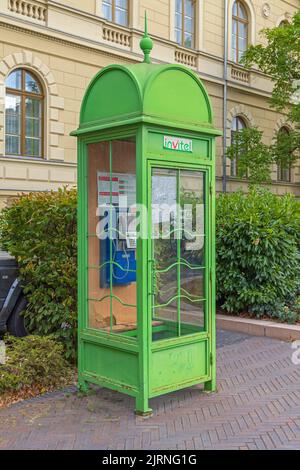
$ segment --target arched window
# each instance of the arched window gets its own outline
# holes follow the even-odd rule
[[[181,45],[188,48],[195,48],[195,0],[176,0],[175,13],[175,32],[176,42]]]
[[[280,163],[277,167],[277,177],[278,181],[285,182],[290,182],[291,180],[291,168],[288,164],[288,166],[281,164]],[[283,133],[281,134],[289,135],[290,132],[288,127],[284,126],[279,129],[278,133]]]
[[[128,0],[103,0],[102,3],[103,15],[106,20],[110,21],[123,26],[128,26],[129,22],[129,9]]]
[[[231,130],[231,144],[235,143],[234,142],[235,137],[236,133],[247,127],[247,125],[244,119],[240,116],[235,116],[232,121]],[[238,172],[238,156],[237,154],[235,159],[231,160],[231,176],[237,176]]]
[[[282,20],[279,24],[278,26],[281,27],[285,27],[289,25],[289,24],[288,20]]]
[[[244,52],[246,51],[248,44],[249,21],[247,11],[242,1],[235,1],[233,5],[232,16],[232,60],[237,63],[239,62]]]
[[[42,88],[38,80],[32,72],[25,69],[17,69],[10,73],[5,82],[6,89],[5,102],[5,151],[6,155],[41,157],[43,156],[43,105],[44,97]]]

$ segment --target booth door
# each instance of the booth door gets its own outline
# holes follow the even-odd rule
[[[208,175],[206,171],[184,168],[152,166],[150,195],[151,215],[149,219],[151,223],[149,249],[149,291],[151,323],[152,325],[151,386],[153,394],[167,387],[195,381],[201,377],[207,377],[209,373],[208,311],[209,273],[208,267],[209,257],[207,240],[209,227],[207,197]]]

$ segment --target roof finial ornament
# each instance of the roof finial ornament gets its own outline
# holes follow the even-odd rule
[[[145,30],[144,35],[140,42],[140,47],[142,50],[144,54],[144,61],[142,62],[149,64],[151,63],[150,53],[153,48],[153,42],[148,33],[147,14],[146,10],[145,12]]]

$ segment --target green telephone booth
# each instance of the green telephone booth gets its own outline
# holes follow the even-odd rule
[[[143,63],[125,66],[111,65],[101,70],[90,83],[83,100],[79,128],[71,134],[78,137],[78,243],[79,387],[84,391],[90,382],[136,397],[136,413],[145,414],[151,413],[148,399],[183,388],[203,383],[205,391],[214,391],[216,386],[215,317],[215,201],[215,137],[221,133],[214,128],[210,100],[202,83],[192,71],[181,65],[153,65],[150,60],[152,44],[146,29],[141,45],[145,58]]]

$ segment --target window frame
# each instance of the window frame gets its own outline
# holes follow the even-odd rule
[[[112,23],[116,25],[121,27],[128,28],[130,24],[131,3],[131,1],[130,0],[126,0],[127,2],[127,21],[126,25],[121,24],[116,22],[115,20],[116,16],[116,0],[111,0],[112,2],[112,19],[110,20],[104,17],[103,10],[103,0],[101,5],[102,9],[102,15],[105,21],[111,22]]]
[[[231,19],[232,23],[231,38],[231,57],[232,61],[238,64],[240,63],[239,58],[239,26],[241,22],[247,26],[246,31],[246,43],[248,48],[249,42],[249,30],[250,26],[249,13],[247,7],[243,1],[239,0],[235,0],[232,5]],[[239,6],[241,5],[245,11],[247,18],[245,19],[235,15],[233,14],[235,4],[237,4],[237,13],[239,16]],[[234,25],[235,21],[237,25],[237,27],[235,57],[233,52],[234,50],[232,46],[233,45]]]
[[[285,168],[280,164],[277,164],[277,182],[282,183],[291,183],[291,165],[287,165],[289,166]],[[278,131],[278,133],[283,132],[284,132],[287,134],[291,133],[290,132],[290,130],[287,126],[283,125]],[[283,175],[286,170],[287,174],[287,179],[283,177]]]
[[[191,0],[193,5],[193,15],[192,22],[193,24],[192,41],[191,47],[186,46],[185,43],[185,31],[186,33],[185,26],[185,0],[180,0],[181,2],[182,9],[181,18],[181,41],[179,44],[176,40],[176,36],[175,37],[175,41],[179,46],[184,47],[188,49],[194,50],[196,46],[196,20],[197,10],[196,8],[197,4],[197,0]],[[174,33],[176,34],[176,12],[177,14],[176,5],[176,0],[175,1],[175,22]]]
[[[238,114],[239,115],[234,116],[232,120],[230,131],[230,144],[234,143],[233,142],[233,138],[234,134],[240,131],[245,128],[249,127],[247,122],[244,117]],[[231,160],[230,171],[230,176],[233,178],[239,178],[238,173],[238,155],[237,155],[234,160]],[[235,120],[237,120],[237,122],[241,122],[243,126],[241,129],[233,130],[232,128]],[[247,178],[247,175],[241,178]],[[238,125],[235,127],[239,127]]]
[[[20,121],[20,153],[17,154],[7,153],[6,144],[5,145],[5,156],[13,156],[29,158],[44,158],[45,146],[45,138],[44,134],[45,124],[45,96],[44,89],[40,80],[34,72],[26,68],[19,67],[13,70],[7,75],[6,80],[13,73],[19,70],[21,71],[21,88],[19,89],[10,88],[5,86],[5,100],[7,95],[19,96],[21,104]],[[31,98],[38,99],[41,104],[41,130],[40,143],[41,147],[40,155],[30,155],[26,154],[26,98]],[[34,93],[26,91],[25,86],[25,81],[26,73],[31,74],[39,86],[41,93]],[[6,130],[5,128],[4,143],[6,140]],[[4,104],[5,112],[5,117],[7,110]]]

